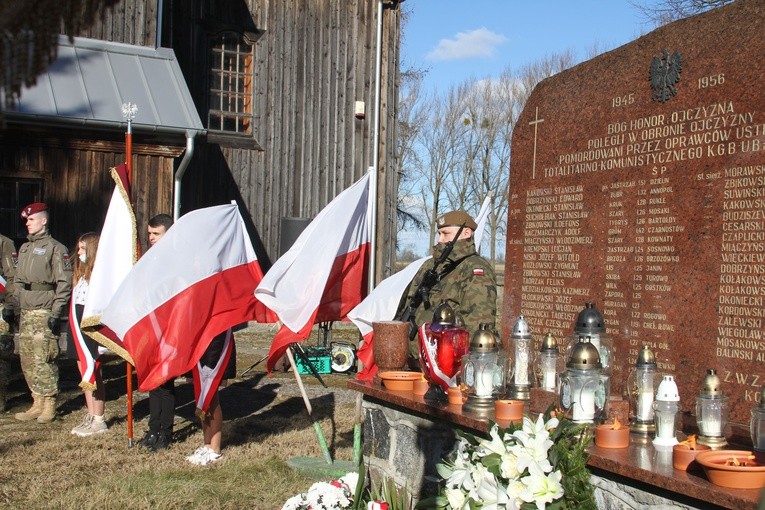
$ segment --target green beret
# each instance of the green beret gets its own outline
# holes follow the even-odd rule
[[[437,228],[441,228],[451,226],[464,226],[476,231],[477,225],[473,218],[464,211],[460,210],[454,210],[446,213],[437,218]]]

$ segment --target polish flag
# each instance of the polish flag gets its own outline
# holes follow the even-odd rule
[[[101,321],[115,332],[134,361],[140,391],[148,391],[173,378],[192,370],[215,336],[231,327],[255,319],[257,303],[253,292],[262,278],[262,272],[236,204],[231,204],[195,210],[181,217],[154,246],[143,255],[123,282],[102,314]]]
[[[0,292],[6,292],[7,280],[0,275]]]
[[[372,173],[368,173],[328,204],[304,230],[287,253],[280,257],[266,274],[255,292],[257,299],[275,313],[283,325],[272,342],[267,361],[267,371],[271,372],[276,362],[284,353],[291,343],[301,342],[309,336],[313,325],[318,322],[344,320],[349,311],[366,296],[370,245],[371,192],[370,187],[375,185]]]
[[[133,365],[133,360],[124,347],[121,340],[108,328],[101,324],[102,312],[138,259],[140,255],[135,217],[130,198],[130,190],[125,163],[110,169],[111,176],[115,182],[115,187],[104,222],[99,241],[99,246],[89,285],[81,323],[82,330],[98,342]],[[70,316],[70,321],[76,322],[76,318]]]
[[[359,329],[363,338],[363,343],[357,351],[357,356],[364,366],[357,374],[357,380],[372,380],[378,371],[373,358],[373,335],[372,322],[393,320],[406,290],[419,269],[432,256],[427,256],[412,262],[403,269],[382,281],[359,305],[349,312],[348,317]],[[490,209],[491,197],[491,191],[482,203],[482,207],[476,220],[477,228],[473,235],[477,250],[480,246],[483,233]]]

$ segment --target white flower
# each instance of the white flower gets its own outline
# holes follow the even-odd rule
[[[508,485],[506,490],[507,490],[508,501],[507,506],[507,510],[520,510],[523,501],[520,495],[522,491],[526,490],[526,486],[519,480],[512,480]]]
[[[508,496],[505,488],[501,486],[495,476],[486,471],[484,477],[478,487],[476,492],[477,500],[481,502],[481,506],[482,510],[496,510],[500,508],[505,508],[508,501]]]
[[[510,480],[515,479],[520,476],[521,473],[518,468],[518,457],[512,452],[507,452],[501,455],[500,469],[500,473],[503,478]]]
[[[535,438],[528,438],[523,444],[512,449],[518,458],[517,463],[517,468],[521,473],[535,464],[541,472],[548,472],[552,470],[552,466],[547,457],[549,449],[554,443],[547,438],[541,437]]]
[[[351,494],[354,494],[358,483],[359,476],[357,472],[350,472],[340,478],[339,481],[345,485],[349,490]]]
[[[299,510],[305,507],[305,503],[306,503],[304,499],[303,494],[299,494],[288,499],[283,506],[281,510]]]
[[[520,495],[521,499],[527,502],[534,502],[539,510],[544,510],[547,504],[563,496],[563,488],[560,482],[563,474],[559,471],[546,475],[534,466],[530,466],[529,475],[524,477],[522,481],[527,488]]]
[[[489,440],[481,440],[479,443],[479,448],[486,450],[490,453],[496,453],[501,455],[507,452],[507,448],[505,444],[505,440],[499,436],[499,429],[495,424],[489,432],[490,438]]]
[[[466,503],[467,503],[467,498],[466,494],[462,489],[458,488],[452,488],[448,487],[443,491],[448,501],[451,508],[456,510],[460,510],[464,508],[469,508]]]
[[[547,458],[549,449],[554,443],[549,438],[549,433],[541,414],[535,423],[531,421],[528,417],[524,417],[524,425],[522,430],[516,431],[513,435],[520,444],[510,449],[518,456],[518,471],[522,472],[532,464],[536,464],[539,469],[545,473],[552,470],[552,466]]]

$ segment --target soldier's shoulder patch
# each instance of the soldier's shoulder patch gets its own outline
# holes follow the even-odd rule
[[[13,252],[11,255],[11,259],[13,263],[14,266],[18,266],[18,254],[17,252]]]
[[[72,270],[72,262],[68,254],[65,253],[62,255],[64,264],[64,269],[70,271]]]
[[[473,275],[479,276],[483,276],[485,273],[484,268],[480,267],[474,267],[472,270]]]

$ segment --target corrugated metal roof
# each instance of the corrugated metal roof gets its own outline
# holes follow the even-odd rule
[[[152,48],[77,37],[71,43],[67,36],[59,36],[58,57],[43,74],[37,77],[36,85],[23,89],[15,108],[4,111],[8,120],[49,124],[74,124],[89,127],[124,129],[126,123],[122,113],[122,103],[132,102],[139,107],[133,123],[133,131],[152,131],[182,134],[189,130],[200,131],[204,129],[173,51],[168,48]]]

